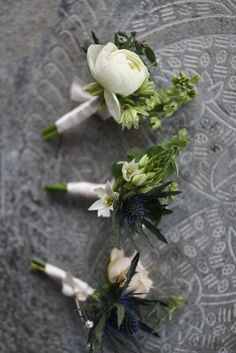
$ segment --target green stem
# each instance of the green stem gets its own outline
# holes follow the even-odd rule
[[[41,259],[35,258],[35,260],[34,258],[30,264],[31,269],[36,270],[41,272],[45,272],[45,265],[46,265],[45,261],[44,261]]]
[[[47,141],[59,135],[57,128],[58,127],[54,124],[50,126],[47,129],[43,130],[42,135],[44,140]]]
[[[67,184],[65,183],[55,183],[57,184],[53,184],[47,185],[45,186],[44,189],[46,192],[67,192]]]

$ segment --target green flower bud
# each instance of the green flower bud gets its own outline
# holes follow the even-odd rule
[[[156,172],[149,172],[145,175],[147,175],[148,179],[152,179],[156,177]]]
[[[185,129],[181,129],[178,131],[178,135],[179,137],[183,137],[187,136],[187,130]]]
[[[139,125],[139,121],[140,117],[138,115],[137,109],[136,111],[135,108],[129,107],[128,109],[124,110],[124,111],[121,116],[120,120],[121,126],[122,124],[122,129],[126,128],[129,129],[133,126],[136,129],[138,129]]]
[[[135,175],[132,179],[132,183],[137,186],[137,185],[141,185],[142,184],[146,181],[147,177],[147,175],[145,174],[139,174]]]
[[[178,184],[176,182],[172,182],[169,187],[169,190],[172,191],[178,191]]]
[[[175,102],[171,102],[171,103],[164,106],[163,109],[166,114],[167,117],[172,115],[177,109],[178,108],[178,104]]]
[[[155,94],[145,100],[145,106],[147,107],[148,111],[154,110],[156,106],[160,105],[161,103],[162,105],[162,100],[160,95],[159,92],[156,91]]]
[[[151,117],[150,119],[151,129],[154,130],[155,130],[161,127],[162,121],[160,118],[156,117]]]
[[[148,158],[147,154],[143,155],[143,156],[138,163],[138,166],[141,168],[145,167],[149,160],[149,156]]]
[[[178,191],[178,184],[176,182],[172,182],[166,189],[168,191]],[[167,197],[171,200],[174,200],[176,198],[175,194],[174,196],[171,196]]]

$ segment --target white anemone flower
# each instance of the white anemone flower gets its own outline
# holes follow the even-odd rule
[[[114,201],[118,198],[119,194],[119,193],[113,191],[112,184],[108,181],[104,187],[95,188],[94,191],[98,196],[100,200],[95,201],[89,208],[88,210],[91,211],[97,210],[98,217],[102,216],[103,217],[110,217],[110,211],[113,211],[113,205]]]
[[[142,173],[142,169],[139,169],[139,163],[137,163],[136,164],[135,159],[134,159],[130,162],[125,161],[123,164],[122,169],[122,173],[124,180],[129,181],[135,176],[140,174]]]
[[[118,281],[122,285],[126,279],[126,275],[132,262],[133,256],[129,257],[126,257],[123,250],[119,250],[115,248],[111,251],[110,260],[107,269],[107,273],[108,279],[110,283],[114,283]],[[133,291],[142,298],[145,298],[150,291],[153,286],[153,281],[148,277],[148,273],[145,269],[140,261],[137,266],[136,272],[132,278],[127,290]]]
[[[130,95],[140,88],[144,81],[149,78],[149,73],[147,68],[143,62],[137,54],[131,51],[124,49],[119,49],[112,43],[110,42],[105,45],[93,44],[89,46],[87,53],[88,66],[93,77],[104,89],[104,98],[108,109],[110,113],[117,122],[119,122],[121,114],[121,107],[116,94],[123,96],[128,96]]]

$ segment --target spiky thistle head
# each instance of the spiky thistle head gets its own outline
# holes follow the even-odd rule
[[[142,187],[138,187],[128,193],[120,193],[119,197],[114,204],[113,221],[113,230],[115,238],[115,244],[117,248],[121,248],[122,229],[128,236],[136,249],[137,247],[133,235],[136,232],[142,236],[144,240],[150,243],[149,236],[146,232],[147,230],[156,236],[160,240],[166,243],[168,243],[158,227],[159,222],[163,216],[173,212],[167,208],[167,204],[163,203],[163,201],[180,192],[167,189],[171,182],[168,182],[150,190],[147,192],[142,192]]]

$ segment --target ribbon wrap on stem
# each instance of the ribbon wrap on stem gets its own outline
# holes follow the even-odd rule
[[[47,263],[45,266],[45,273],[49,276],[55,280],[59,281],[62,285],[62,293],[66,296],[74,297],[78,299],[80,301],[86,301],[89,295],[91,295],[94,291],[95,290],[86,283],[78,278],[74,277],[69,273],[57,267]]]

